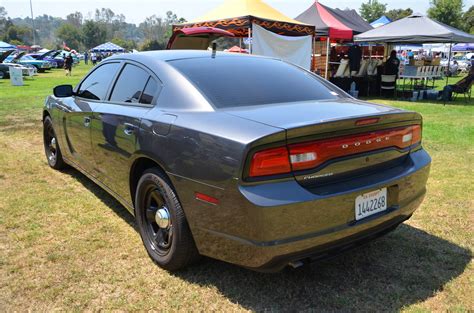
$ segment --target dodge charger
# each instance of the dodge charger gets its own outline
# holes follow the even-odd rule
[[[169,50],[121,55],[108,58],[89,72],[77,86],[63,85],[55,87],[54,94],[46,99],[43,112],[44,146],[48,164],[58,170],[68,165],[77,169],[121,202],[134,216],[145,248],[152,260],[163,268],[172,271],[188,266],[203,255],[260,271],[277,271],[289,265],[295,267],[340,253],[368,242],[392,230],[410,217],[424,198],[431,160],[422,146],[422,117],[418,113],[357,100],[311,72],[277,59],[246,55],[187,50]]]

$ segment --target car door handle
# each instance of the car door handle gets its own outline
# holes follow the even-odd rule
[[[129,136],[134,134],[137,128],[137,126],[133,124],[128,123],[124,123],[124,133]]]
[[[91,122],[91,118],[89,116],[85,116],[87,117],[84,117],[84,125],[85,127],[89,127]]]

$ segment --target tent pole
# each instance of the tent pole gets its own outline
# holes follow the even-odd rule
[[[448,84],[448,82],[450,70],[450,65],[452,49],[452,43],[451,41],[449,48],[448,62],[446,76],[446,81],[445,88]],[[446,99],[443,95],[443,101],[444,101],[443,105],[446,105]]]
[[[316,51],[316,37],[317,36],[313,35],[313,43],[312,47],[311,64],[311,69],[314,73],[316,70],[316,64],[313,62]]]
[[[252,24],[251,24],[248,30],[248,34],[249,46],[249,54],[252,54]]]
[[[330,42],[330,38],[328,35],[327,39],[326,52],[326,59],[325,74],[325,78],[327,81],[328,77],[328,73],[329,59]]]
[[[370,42],[368,43],[369,57],[369,65],[371,64],[372,58],[372,47]],[[367,72],[367,97],[369,97],[370,93],[370,77]]]

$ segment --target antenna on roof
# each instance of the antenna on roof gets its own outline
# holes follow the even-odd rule
[[[212,58],[215,58],[216,55],[217,45],[214,41],[212,44]]]

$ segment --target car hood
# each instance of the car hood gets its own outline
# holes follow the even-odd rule
[[[0,56],[0,63],[2,63],[8,56],[12,54],[15,50],[7,50],[9,51],[4,51]]]
[[[286,129],[294,128],[306,125],[326,122],[362,116],[366,116],[383,114],[391,112],[396,112],[401,110],[381,105],[350,99],[340,99],[336,100],[311,101],[292,103],[288,103],[273,105],[267,105],[239,108],[235,108],[226,110],[228,114],[243,118],[275,127]]]
[[[19,60],[27,53],[25,52],[24,51],[19,53],[13,57],[12,62],[17,61],[15,60]]]

